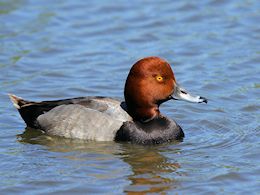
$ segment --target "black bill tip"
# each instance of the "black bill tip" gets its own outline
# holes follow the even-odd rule
[[[198,103],[203,103],[203,102],[207,104],[208,102],[208,100],[204,97],[200,96],[199,100],[200,98],[200,102]]]

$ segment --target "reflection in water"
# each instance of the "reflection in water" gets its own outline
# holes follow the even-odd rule
[[[86,160],[84,156],[75,155],[75,152],[99,154],[103,154],[112,156],[121,159],[129,165],[131,169],[127,179],[131,183],[124,187],[124,192],[128,194],[135,194],[158,193],[166,192],[178,187],[178,184],[173,175],[177,175],[176,170],[181,167],[177,162],[173,162],[161,153],[165,150],[169,150],[166,144],[157,146],[144,146],[125,143],[105,142],[99,142],[67,139],[59,137],[51,137],[44,134],[40,131],[27,128],[23,134],[18,135],[18,140],[22,143],[38,144],[47,146],[49,151],[68,153],[62,157],[72,160]],[[114,171],[114,174],[120,174],[118,175],[112,175],[112,177],[121,177],[120,172]],[[107,175],[99,175],[99,178],[105,177],[106,179]],[[179,149],[173,151],[173,153],[179,153]],[[115,170],[120,167],[114,167]],[[105,160],[101,158],[100,160]]]
[[[130,145],[125,145],[127,154],[123,158],[124,161],[131,165],[133,173],[127,178],[132,182],[130,186],[126,187],[125,192],[132,194],[138,193],[139,194],[164,192],[173,188],[177,188],[177,182],[173,178],[168,176],[174,175],[176,171],[180,166],[177,162],[172,162],[160,153],[166,146],[153,146],[149,147]]]
[[[67,153],[72,152],[86,152],[102,154],[111,154],[115,151],[119,150],[120,148],[113,142],[98,142],[85,140],[75,139],[67,139],[62,137],[54,136],[50,136],[45,134],[41,131],[30,128],[26,128],[23,134],[19,134],[18,137],[19,142],[23,143],[38,144],[42,145],[47,146],[49,151],[58,152],[63,152]],[[73,157],[69,157],[70,159]]]

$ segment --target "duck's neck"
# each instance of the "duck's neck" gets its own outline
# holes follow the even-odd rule
[[[142,122],[147,122],[151,120],[160,116],[159,106],[157,104],[145,105],[140,106],[131,104],[126,102],[127,106],[127,110],[129,115],[132,116],[133,119]]]

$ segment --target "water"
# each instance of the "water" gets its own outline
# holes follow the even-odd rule
[[[171,194],[260,194],[260,154],[259,123],[260,106],[259,102],[260,92],[260,26],[260,4],[258,0],[219,1],[215,0],[191,1],[123,1],[101,1],[1,0],[0,5],[0,139],[0,194],[123,194],[148,193]],[[210,98],[207,105],[171,101],[164,104],[161,109],[164,114],[176,120],[184,129],[186,136],[183,142],[166,144],[155,146],[142,146],[109,142],[86,142],[46,136],[30,131],[25,131],[25,125],[7,97],[8,92],[36,101],[83,96],[99,95],[123,98],[123,88],[125,79],[129,69],[134,62],[143,57],[153,55],[159,56],[168,60],[172,65],[178,82],[193,93]]]

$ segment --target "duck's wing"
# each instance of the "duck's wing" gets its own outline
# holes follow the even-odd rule
[[[99,112],[108,114],[112,117],[122,121],[131,120],[131,117],[127,113],[122,107],[123,103],[117,100],[111,98],[91,96],[87,97],[81,97],[69,99],[50,101],[34,102],[25,100],[15,95],[9,94],[9,96],[12,101],[14,105],[18,110],[21,116],[25,122],[28,127],[36,128],[40,128],[39,124],[37,120],[38,117],[49,112],[53,109],[62,105],[80,105],[83,108],[88,108]],[[78,109],[81,107],[77,106],[74,109]],[[60,112],[62,115],[62,110]],[[59,112],[54,112],[58,114]]]
[[[90,140],[105,141],[113,141],[115,137],[117,130],[119,130],[123,123],[122,121],[118,120],[107,114],[103,112],[86,107],[79,104],[71,104],[65,105],[65,104],[56,107],[45,113],[39,116],[36,120],[40,129],[44,130],[47,134],[52,135],[62,136],[68,138],[74,138]]]

